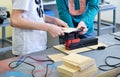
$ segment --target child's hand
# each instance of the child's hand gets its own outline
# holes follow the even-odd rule
[[[55,24],[61,27],[68,28],[69,27],[67,23],[57,18],[56,17],[56,21]]]
[[[62,27],[57,26],[53,24],[50,24],[49,28],[48,26],[48,32],[50,33],[52,37],[56,37],[62,35],[64,35],[64,32]]]

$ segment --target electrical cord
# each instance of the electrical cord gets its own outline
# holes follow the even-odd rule
[[[101,65],[97,68],[103,71],[107,71],[120,67],[120,63],[112,64],[111,65],[108,61],[108,59],[113,59],[120,60],[120,57],[111,56],[107,56],[105,59],[105,65]],[[120,45],[120,44],[112,44],[114,45],[110,45],[106,47],[107,46],[100,46],[96,49],[95,49],[88,47],[89,49],[96,50],[105,50],[103,49],[108,48],[113,46]],[[120,76],[120,73],[119,73],[114,77],[116,77]],[[104,68],[107,67],[109,68]]]
[[[111,67],[120,67],[120,63],[114,64],[110,64],[106,61],[109,59],[116,59],[120,60],[120,58],[119,57],[109,56],[107,57],[106,57],[105,61],[106,65],[110,66]]]
[[[88,47],[86,47],[92,50],[102,50],[103,50],[110,47],[120,45],[120,44],[112,44],[114,45],[104,46],[98,46],[96,49]]]
[[[17,64],[18,61],[11,61],[13,62],[9,63],[9,66],[8,64],[9,68],[13,69],[16,68],[23,63],[27,64],[28,65],[33,67],[33,69],[31,73],[32,75],[32,77],[36,77],[34,75],[34,70],[36,69],[35,65],[33,65],[27,62],[24,61],[28,58],[29,58],[36,61],[41,62],[50,62],[52,63],[48,63],[46,67],[45,77],[47,77],[48,69],[49,65],[51,65],[55,62],[51,60],[39,60],[34,58],[30,56],[26,56],[22,61],[21,60],[19,64]],[[17,63],[16,64],[15,66],[12,66],[13,63]]]
[[[110,47],[120,45],[120,44],[115,44],[107,46],[107,48]]]
[[[107,71],[120,67],[120,63],[112,64],[111,65],[108,61],[108,59],[115,59],[120,60],[120,57],[109,56],[105,58],[105,65],[100,65],[98,68],[103,71]],[[120,76],[120,73],[119,73],[114,77],[116,77]],[[105,67],[110,67],[106,69]]]
[[[120,73],[119,72],[116,76],[116,77],[120,77]]]
[[[120,57],[111,56],[107,56],[105,59],[105,65],[100,65],[98,68],[103,71],[107,71],[120,67],[120,63],[112,64],[111,65],[108,61],[108,59],[113,59],[120,60]],[[114,77],[116,77],[120,76],[120,73],[119,73]],[[105,68],[105,67],[109,67],[110,68]]]
[[[27,57],[30,58],[36,61],[41,62],[52,62],[49,64],[47,64],[46,70],[45,77],[47,77],[48,69],[49,65],[51,65],[55,62],[52,60],[40,60],[33,58],[30,56]]]
[[[105,65],[100,65],[98,68],[103,71],[105,71],[112,70],[112,69],[120,67],[120,63],[112,64],[111,65],[108,61],[108,59],[115,59],[120,60],[120,58],[118,57],[111,56],[107,56],[105,59]],[[105,69],[104,67],[111,67],[109,69]]]
[[[21,63],[20,64],[15,66],[11,66],[11,64],[15,62],[16,64],[17,62],[18,61],[14,61],[10,63],[9,62],[9,67],[12,69],[16,68],[23,63],[28,64],[28,65],[33,67],[31,74],[32,74],[32,77],[35,77],[34,74],[33,74],[36,67],[33,65],[27,62],[21,61]]]

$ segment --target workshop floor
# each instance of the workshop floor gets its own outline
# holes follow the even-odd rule
[[[11,51],[7,51],[7,52],[2,53],[4,52],[0,52],[0,60],[2,60],[10,58],[14,56]],[[54,38],[54,40],[51,36],[50,38],[50,35],[48,35],[49,39],[48,45],[49,43],[48,47],[52,47],[53,44],[54,46],[57,40],[58,42],[58,38]],[[100,35],[110,33],[112,32],[112,29],[105,29],[107,30],[102,30],[100,33]],[[120,25],[117,25],[117,31],[120,31]],[[6,46],[10,46],[11,44],[6,42],[6,44],[5,42]],[[0,49],[2,46],[2,41],[0,41]],[[96,30],[95,32],[97,33]]]

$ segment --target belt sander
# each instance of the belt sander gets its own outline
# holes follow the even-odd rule
[[[78,36],[80,36],[80,31],[81,33],[82,29],[77,30],[69,31],[69,30],[64,32],[64,35],[60,36],[59,35],[59,40],[60,44],[64,44],[66,49],[66,50],[70,50],[83,47],[94,45],[97,45],[98,43],[98,38],[95,37],[83,38],[82,39]]]

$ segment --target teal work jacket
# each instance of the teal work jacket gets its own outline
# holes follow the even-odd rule
[[[71,15],[68,8],[68,0],[56,0],[57,6],[59,17],[61,19],[66,22],[69,26],[70,27],[76,27],[77,25],[80,21],[84,21],[88,29],[88,32],[86,34],[92,33],[94,30],[94,19],[99,10],[98,3],[99,5],[99,0],[86,0],[86,10],[84,11],[85,12],[79,15]],[[75,4],[76,6],[74,7],[79,7],[77,5],[79,4]],[[76,1],[80,1],[78,0],[73,0]],[[76,3],[78,2],[73,2]]]

